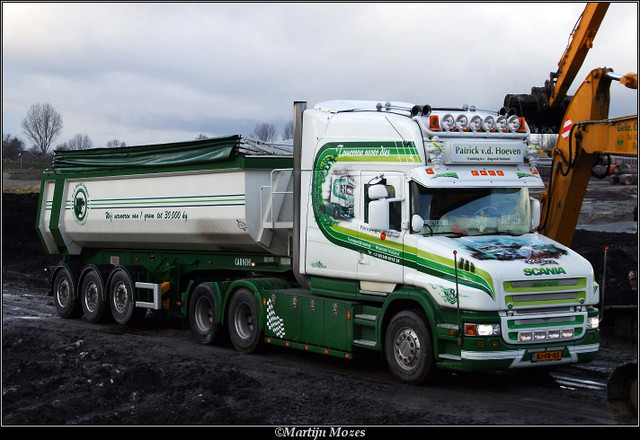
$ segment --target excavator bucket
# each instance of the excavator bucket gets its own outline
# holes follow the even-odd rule
[[[638,377],[637,362],[631,362],[620,365],[614,369],[607,382],[607,403],[617,424],[630,424],[637,425],[638,421],[638,409],[637,404],[638,394],[637,379]]]

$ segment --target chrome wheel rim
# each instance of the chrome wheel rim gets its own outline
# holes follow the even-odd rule
[[[413,329],[406,327],[398,331],[394,339],[394,356],[399,366],[406,370],[411,370],[415,368],[419,362],[421,355],[421,345],[417,334]]]

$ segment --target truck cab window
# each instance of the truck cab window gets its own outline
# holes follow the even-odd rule
[[[419,215],[424,221],[424,226],[420,233],[425,234],[478,235],[501,233],[515,235],[520,235],[531,231],[531,215],[529,201],[529,193],[527,188],[509,188],[505,189],[495,188],[460,189],[455,190],[449,189],[426,188],[415,182],[411,182],[411,213]]]

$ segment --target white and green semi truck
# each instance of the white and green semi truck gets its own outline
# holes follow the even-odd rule
[[[436,369],[474,371],[535,367],[592,361],[599,350],[598,288],[591,265],[572,250],[536,232],[540,208],[528,189],[544,187],[535,165],[537,150],[530,145],[527,124],[518,116],[477,110],[472,107],[440,109],[395,102],[329,101],[308,109],[305,102],[294,102],[294,144],[270,145],[235,136],[159,145],[57,152],[52,169],[43,174],[37,227],[47,252],[61,255],[61,264],[51,268],[51,291],[59,314],[66,318],[82,315],[93,323],[111,315],[118,324],[129,325],[150,308],[186,319],[199,342],[214,344],[225,331],[236,349],[249,353],[266,343],[351,359],[366,350],[383,352],[393,376],[406,383],[421,383]],[[328,208],[340,197],[340,216]]]

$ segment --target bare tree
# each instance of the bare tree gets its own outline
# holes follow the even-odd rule
[[[268,142],[274,141],[276,138],[276,130],[274,125],[270,123],[257,123],[255,128],[253,134],[256,138],[263,141]]]
[[[283,140],[288,140],[293,139],[293,120],[290,120],[285,126],[283,133]]]
[[[108,148],[117,147],[126,147],[126,143],[124,141],[120,141],[117,139],[112,139],[106,143],[106,147]]]
[[[77,134],[72,138],[68,142],[69,149],[74,150],[83,150],[93,148],[93,143],[89,136],[85,134]]]
[[[43,154],[46,154],[50,147],[52,142],[60,133],[63,127],[62,118],[59,112],[49,103],[42,104],[38,103],[31,106],[22,122],[22,127],[26,135],[35,143],[35,147]]]

